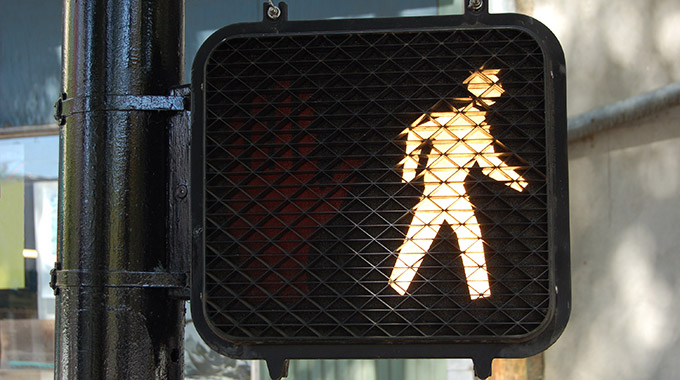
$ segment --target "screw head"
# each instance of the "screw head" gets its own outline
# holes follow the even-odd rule
[[[278,19],[281,15],[281,9],[273,5],[270,5],[267,11],[267,14],[270,19],[274,20]]]
[[[183,199],[187,196],[188,192],[188,189],[186,185],[180,185],[176,188],[175,193],[175,197],[178,199]]]
[[[483,0],[470,0],[468,5],[468,9],[469,8],[473,10],[478,10],[482,8],[483,4]]]

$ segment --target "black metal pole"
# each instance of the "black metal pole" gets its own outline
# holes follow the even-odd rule
[[[166,95],[183,81],[184,43],[184,0],[64,0],[63,83],[64,100],[71,105],[61,130],[59,263],[56,270],[57,296],[55,379],[182,379],[184,301],[171,295],[173,285],[162,280],[172,278],[166,223],[168,188],[168,129],[173,112],[145,109],[146,95]]]

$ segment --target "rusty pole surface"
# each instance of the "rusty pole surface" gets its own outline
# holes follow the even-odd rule
[[[127,100],[147,95],[169,96],[170,89],[181,84],[184,77],[184,0],[64,0],[63,75],[63,99],[69,99],[81,106],[64,118],[60,133],[60,199],[57,277],[57,302],[55,379],[182,379],[183,353],[184,301],[170,293],[174,290],[163,286],[162,277],[172,265],[167,246],[168,148],[168,129],[173,112],[131,109],[121,106]],[[145,278],[156,282],[145,287]]]

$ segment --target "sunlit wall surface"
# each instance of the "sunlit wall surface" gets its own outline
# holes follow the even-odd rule
[[[650,0],[646,1],[628,0],[517,0],[518,7],[549,27],[560,41],[566,56],[568,87],[568,112],[570,116],[579,114],[659,88],[670,83],[680,81],[680,29],[680,2],[676,0]]]
[[[622,122],[613,129],[570,143],[570,202],[572,238],[573,309],[568,327],[562,337],[546,352],[546,379],[580,380],[605,378],[623,380],[680,378],[680,320],[677,316],[680,311],[680,257],[677,240],[680,220],[680,105],[650,113],[648,117]]]

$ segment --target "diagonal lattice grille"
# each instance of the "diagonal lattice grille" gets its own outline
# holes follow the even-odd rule
[[[471,30],[449,32],[427,31],[387,33],[308,35],[238,38],[225,40],[211,53],[205,73],[205,299],[207,319],[226,336],[244,340],[275,341],[314,338],[474,338],[523,337],[537,330],[546,319],[550,307],[548,237],[546,133],[543,54],[535,40],[522,31],[511,29]],[[458,111],[470,104],[484,114],[490,151],[527,183],[519,192],[493,177],[480,159],[464,167],[459,189],[440,178],[448,192],[464,192],[466,201],[474,207],[474,220],[483,241],[484,272],[489,286],[479,299],[472,297],[461,241],[465,232],[455,225],[453,212],[445,215],[404,295],[397,293],[389,280],[407,236],[428,189],[427,162],[440,148],[421,132],[412,132],[423,139],[422,154],[414,158],[414,180],[406,183],[401,176],[409,137],[403,131],[424,115],[443,125],[436,116]],[[471,73],[494,68],[503,94],[488,102],[464,83]],[[454,153],[438,153],[453,163]],[[463,145],[474,155],[473,141]],[[459,138],[447,130],[448,140]]]

